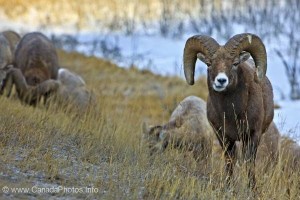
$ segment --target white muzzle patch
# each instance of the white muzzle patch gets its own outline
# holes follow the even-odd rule
[[[229,80],[227,76],[224,72],[222,72],[218,74],[215,78],[213,85],[213,89],[218,92],[220,92],[226,89],[227,86],[229,82],[228,80]]]

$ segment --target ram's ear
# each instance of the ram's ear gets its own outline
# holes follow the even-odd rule
[[[250,57],[251,56],[250,53],[249,53],[245,51],[244,51],[240,53],[239,58],[239,63],[242,63],[248,60]]]

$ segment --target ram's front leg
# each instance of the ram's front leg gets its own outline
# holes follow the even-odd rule
[[[235,163],[236,159],[235,154],[236,148],[235,141],[229,141],[224,138],[225,137],[220,137],[217,135],[218,136],[218,140],[225,154],[224,153],[225,159],[225,164],[226,180],[226,184],[229,185],[230,185],[231,180],[233,172],[233,167]]]
[[[247,172],[248,170],[249,185],[252,189],[255,188],[256,183],[255,172],[255,161],[257,152],[258,144],[259,146],[260,137],[257,135],[261,135],[257,132],[253,131],[250,132],[250,137],[246,137],[243,141],[243,149],[244,161],[246,162]]]
[[[17,94],[20,99],[23,99],[26,95],[28,91],[28,86],[24,77],[20,69],[16,68],[11,68],[8,72],[7,79],[11,80],[12,81],[12,85],[15,84]]]

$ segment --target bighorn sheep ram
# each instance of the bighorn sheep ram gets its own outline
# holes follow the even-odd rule
[[[143,141],[149,145],[151,155],[156,152],[162,151],[169,145],[175,148],[184,148],[185,150],[192,151],[194,156],[196,160],[198,159],[205,158],[211,154],[212,149],[213,135],[214,137],[212,128],[207,120],[206,113],[206,103],[201,99],[197,97],[193,96],[189,96],[179,103],[179,104],[173,112],[170,118],[169,122],[163,125],[154,126],[149,128],[143,123]]]
[[[12,31],[5,31],[0,33],[0,93],[2,94],[5,87],[6,87],[7,81],[6,77],[7,77],[8,68],[13,67],[12,65],[13,63],[14,58],[14,54],[17,44],[20,40],[20,37],[16,32]]]
[[[47,96],[51,92],[57,90],[59,83],[55,80],[57,79],[59,66],[58,65],[58,59],[56,51],[54,46],[48,38],[42,34],[38,32],[33,32],[25,35],[20,41],[15,52],[14,68],[10,69],[10,74],[16,87],[19,98],[23,101],[29,104],[36,104],[38,100],[41,96]]]
[[[220,144],[225,151],[226,163],[226,171],[228,175],[228,182],[233,172],[233,159],[235,159],[235,141],[243,141],[243,155],[248,167],[249,184],[253,187],[255,186],[255,159],[258,146],[262,135],[268,128],[273,119],[274,111],[273,92],[271,84],[267,77],[265,76],[267,68],[267,57],[264,44],[258,36],[248,33],[234,35],[225,45],[219,45],[217,41],[208,36],[198,35],[191,37],[186,41],[183,58],[185,78],[190,85],[194,85],[194,77],[195,65],[197,58],[206,64],[208,68],[207,82],[209,93],[207,103],[207,117],[214,129]],[[253,57],[256,67],[251,66],[249,63],[245,62],[251,55]]]

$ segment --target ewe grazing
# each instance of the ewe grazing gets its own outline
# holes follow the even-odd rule
[[[60,84],[58,90],[57,89],[56,100],[61,103],[66,104],[71,103],[81,110],[86,110],[90,104],[93,100],[93,95],[87,90],[85,82],[80,76],[69,70],[64,68],[60,68],[58,74],[58,80]]]
[[[233,161],[235,158],[235,141],[243,141],[243,156],[249,167],[249,183],[253,188],[255,185],[255,159],[258,146],[263,133],[266,132],[273,119],[274,112],[273,93],[271,83],[265,75],[267,68],[267,57],[264,44],[258,36],[249,33],[234,35],[225,45],[220,45],[212,38],[208,36],[198,35],[192,37],[188,39],[185,45],[183,58],[185,78],[190,85],[194,85],[194,79],[195,63],[198,58],[208,66],[207,85],[208,83],[209,94],[207,102],[207,116],[209,121],[213,127],[215,132],[222,147],[225,151],[226,158],[226,170],[228,174],[228,181],[233,172]],[[251,54],[255,63],[255,68],[246,62]]]
[[[33,32],[25,35],[20,41],[17,46],[15,53],[14,68],[10,69],[9,72],[16,87],[17,92],[20,99],[26,103],[33,105],[37,103],[39,99],[43,96],[47,97],[48,94],[55,91],[58,87],[58,82],[54,79],[57,79],[58,71],[59,67],[57,54],[54,46],[48,38],[42,34],[38,32]]]
[[[208,157],[211,153],[212,149],[213,135],[213,131],[207,120],[206,113],[206,103],[201,99],[197,97],[193,96],[189,96],[179,103],[175,110],[173,112],[170,118],[169,122],[163,125],[154,126],[149,128],[143,123],[143,136],[144,142],[148,144],[150,149],[150,155],[158,151],[163,151],[169,144],[174,148],[186,149],[184,150],[192,151],[195,158],[199,159]]]

